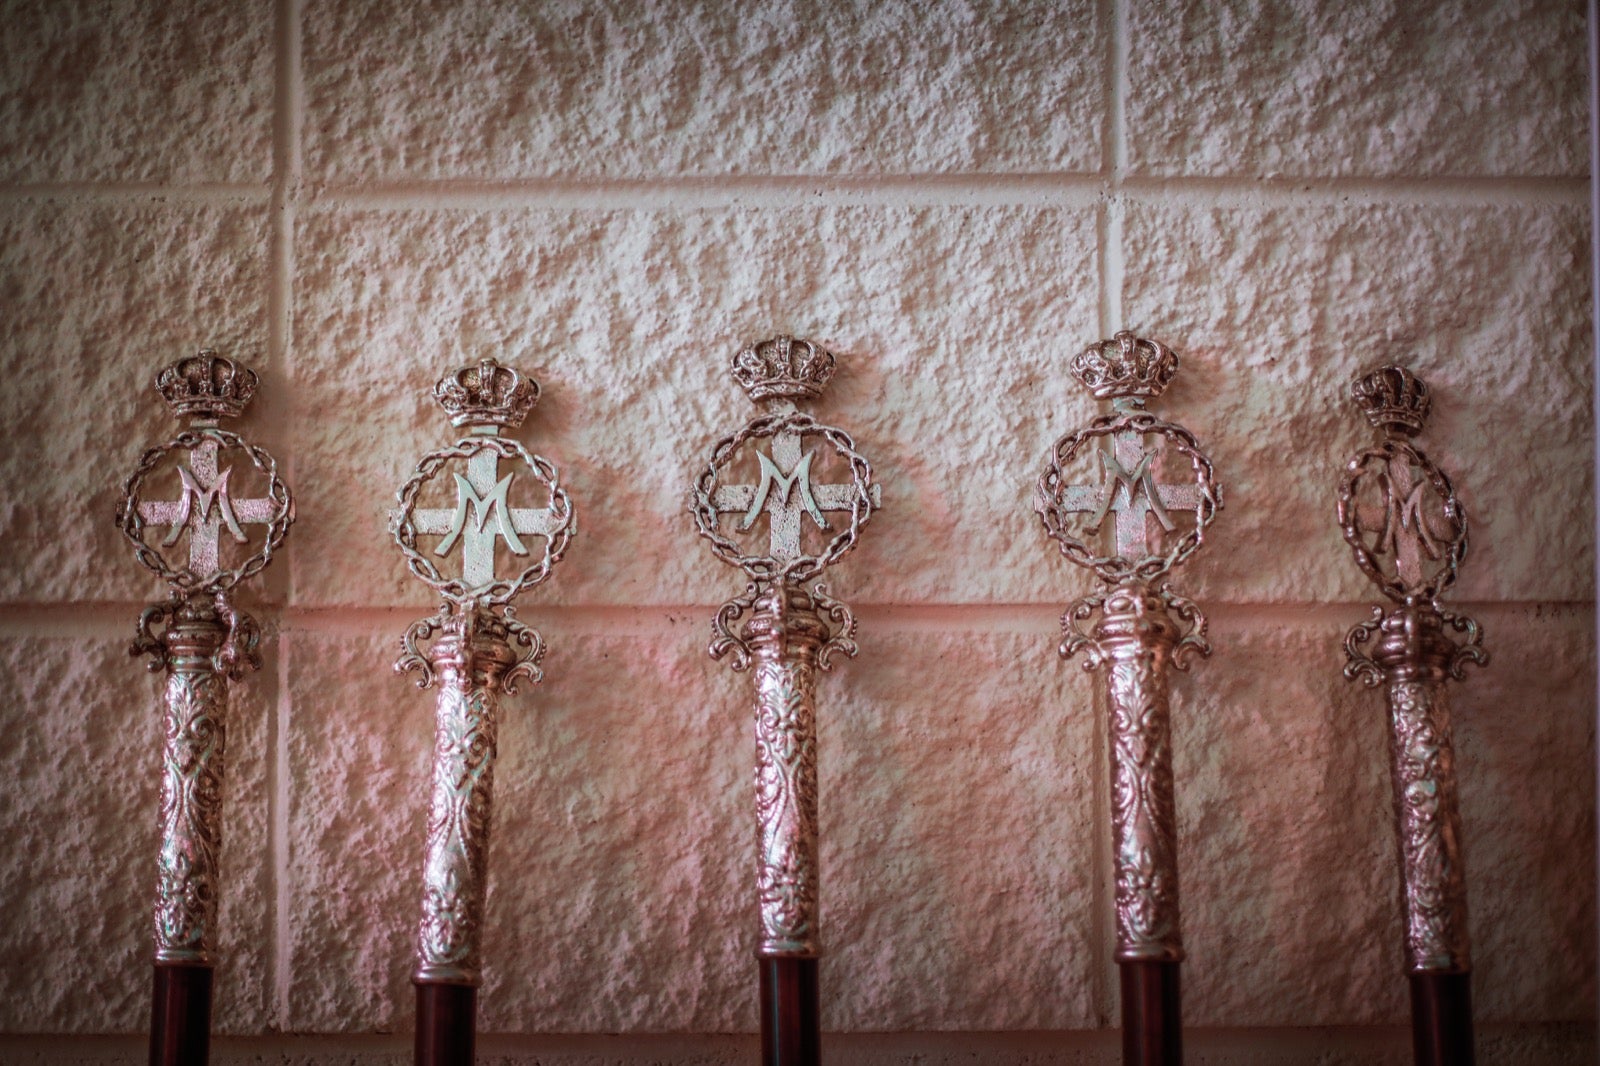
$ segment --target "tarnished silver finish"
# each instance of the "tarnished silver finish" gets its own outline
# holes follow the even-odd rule
[[[501,428],[519,426],[540,395],[537,383],[490,359],[446,375],[433,392],[456,426],[470,428],[471,435],[427,454],[401,489],[393,519],[393,534],[410,570],[443,598],[438,612],[407,627],[396,671],[416,671],[420,689],[438,684],[430,807],[426,833],[422,902],[413,981],[419,984],[480,984],[481,943],[500,695],[517,693],[519,681],[539,682],[545,646],[541,635],[516,619],[510,599],[547,579],[576,530],[572,507],[552,463],[498,434]],[[452,507],[420,507],[423,495],[448,469],[455,489]],[[496,547],[502,540],[511,555],[531,560],[512,577],[499,578],[495,564]],[[543,506],[524,507],[513,504],[513,484],[532,484]],[[434,560],[449,558],[460,548],[461,576],[447,577]],[[419,546],[418,537],[439,537],[432,547]],[[503,458],[521,464],[501,474]]]
[[[1183,957],[1180,922],[1168,666],[1187,669],[1193,655],[1210,655],[1205,619],[1195,604],[1164,587],[1169,572],[1196,552],[1222,504],[1210,461],[1191,432],[1143,411],[1145,403],[1162,392],[1177,371],[1177,356],[1170,348],[1123,331],[1075,356],[1071,371],[1098,398],[1113,401],[1114,409],[1058,440],[1039,480],[1036,507],[1047,532],[1069,560],[1094,572],[1108,588],[1075,601],[1063,616],[1062,657],[1085,653],[1085,669],[1106,668],[1109,704],[1118,961],[1180,961]],[[1070,471],[1089,458],[1100,479],[1094,484],[1070,484]],[[1109,553],[1098,547],[1107,518],[1113,519]]]
[[[814,343],[782,336],[740,350],[731,363],[734,377],[767,411],[713,447],[711,462],[693,483],[690,506],[697,528],[719,559],[743,569],[751,579],[744,592],[716,612],[709,652],[741,671],[755,664],[757,761],[755,772],[758,849],[757,877],[760,929],[757,953],[763,957],[814,958],[820,956],[815,689],[817,670],[830,668],[833,654],[856,655],[854,614],[815,579],[853,547],[881,499],[870,465],[847,434],[795,409],[794,400],[817,397],[836,369],[833,355]],[[755,459],[757,484],[724,484],[734,466]],[[766,517],[766,551],[735,539]],[[813,468],[833,463],[848,480],[818,481]],[[750,617],[737,632],[733,625],[748,613]],[[808,547],[808,524],[816,530]]]
[[[1463,679],[1467,663],[1487,664],[1478,623],[1440,607],[1438,596],[1453,584],[1468,544],[1465,512],[1447,476],[1407,439],[1422,430],[1431,402],[1427,386],[1404,367],[1386,365],[1357,378],[1351,394],[1384,439],[1350,459],[1339,487],[1337,519],[1360,567],[1396,606],[1373,608],[1373,618],[1353,626],[1345,638],[1346,676],[1372,686],[1385,685],[1389,711],[1391,768],[1402,876],[1402,902],[1407,929],[1406,958],[1412,973],[1467,973],[1470,969],[1470,948],[1451,724],[1444,686],[1447,678]]]
[[[116,522],[133,545],[138,561],[168,582],[171,597],[142,611],[130,652],[149,656],[152,672],[165,672],[160,838],[154,921],[156,963],[170,965],[212,966],[218,902],[228,683],[259,667],[257,623],[232,605],[232,588],[268,565],[294,520],[293,502],[270,454],[215,426],[218,418],[240,416],[258,386],[256,374],[236,362],[206,350],[161,369],[154,383],[174,412],[192,423],[172,440],[147,450],[125,484]],[[263,486],[260,496],[234,499],[229,483],[243,456]],[[151,481],[176,480],[179,497],[174,501],[144,499],[145,486]],[[222,563],[220,544],[224,529],[235,546],[230,566]],[[154,544],[146,539],[147,527],[166,527],[167,533]],[[187,533],[188,543],[181,557],[168,556]],[[263,527],[259,537],[251,537],[250,526]],[[224,455],[235,458],[229,467],[219,463]]]

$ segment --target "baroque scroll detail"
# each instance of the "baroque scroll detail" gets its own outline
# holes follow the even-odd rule
[[[1108,681],[1111,710],[1112,801],[1118,945],[1116,959],[1178,961],[1184,957],[1180,933],[1174,784],[1171,763],[1171,720],[1163,653],[1139,651],[1131,655],[1119,655],[1109,664]]]
[[[163,763],[160,814],[161,832],[155,912],[156,961],[163,963],[210,964],[217,909],[227,686],[214,670],[171,671],[166,683]]]
[[[422,916],[420,922],[415,980],[476,985],[480,980],[480,925],[486,891],[487,857],[498,724],[498,696],[489,686],[462,687],[449,683],[439,687],[431,798],[427,830]]]
[[[815,713],[816,669],[811,662],[760,661],[754,674],[758,699],[755,727],[757,750],[755,777],[759,849],[758,883],[761,931],[758,953],[763,956],[815,957],[820,954],[818,935],[818,781]]]
[[[1391,682],[1388,691],[1391,720],[1391,758],[1402,873],[1402,890],[1407,929],[1407,963],[1412,972],[1466,972],[1470,967],[1465,878],[1461,855],[1460,824],[1448,702],[1442,687],[1423,680]]]

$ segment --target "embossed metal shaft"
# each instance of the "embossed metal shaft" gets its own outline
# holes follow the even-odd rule
[[[757,601],[756,611],[742,633],[753,652],[756,693],[755,735],[757,750],[755,778],[759,846],[760,956],[814,958],[820,955],[818,920],[818,782],[815,697],[818,652],[830,633],[805,589],[778,586]]]
[[[1159,601],[1137,585],[1117,589],[1109,598],[1095,634],[1107,671],[1110,725],[1117,960],[1179,962],[1184,958],[1180,933],[1174,785],[1172,766],[1168,666],[1180,632]]]
[[[1401,607],[1390,613],[1382,624],[1383,637],[1372,657],[1384,674],[1389,715],[1391,771],[1402,876],[1402,900],[1406,923],[1406,960],[1412,973],[1466,973],[1471,969],[1465,882],[1450,713],[1444,684],[1455,647],[1443,634],[1443,617],[1432,607]]]
[[[155,912],[155,959],[157,963],[211,966],[217,907],[228,685],[215,657],[228,635],[227,625],[209,612],[182,609],[165,633],[166,672],[160,816],[161,830]]]
[[[481,981],[480,926],[487,886],[487,864],[499,712],[500,678],[516,659],[508,643],[489,634],[466,638],[447,633],[432,646],[431,659],[438,686],[432,780],[424,868],[424,889],[414,982],[477,986]]]

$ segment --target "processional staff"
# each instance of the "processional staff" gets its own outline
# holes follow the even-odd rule
[[[1099,399],[1112,401],[1113,410],[1057,441],[1038,485],[1036,506],[1046,530],[1068,559],[1093,571],[1108,588],[1077,600],[1063,614],[1063,658],[1085,652],[1085,669],[1107,668],[1110,727],[1117,961],[1120,967],[1124,1063],[1143,1064],[1182,1062],[1179,966],[1184,957],[1180,928],[1168,665],[1186,670],[1191,654],[1210,655],[1205,619],[1197,606],[1166,587],[1167,574],[1197,551],[1222,502],[1210,461],[1191,432],[1144,411],[1147,401],[1161,394],[1177,371],[1177,355],[1165,346],[1124,331],[1077,354],[1069,369]],[[1093,546],[1108,516],[1113,519],[1112,553],[1103,555]],[[1070,484],[1074,474],[1096,475],[1094,483]],[[1164,475],[1185,479],[1169,485],[1158,480]]]
[[[1396,606],[1373,608],[1372,618],[1351,628],[1344,641],[1347,678],[1386,687],[1390,730],[1390,759],[1400,857],[1415,1062],[1429,1066],[1470,1064],[1473,1060],[1469,938],[1451,716],[1444,686],[1447,678],[1464,679],[1466,663],[1488,664],[1478,622],[1440,607],[1438,597],[1453,584],[1467,548],[1467,519],[1450,479],[1410,441],[1422,429],[1432,404],[1427,386],[1406,368],[1386,364],[1352,382],[1352,397],[1384,439],[1350,459],[1339,487],[1337,518],[1358,565]],[[1459,644],[1446,630],[1465,634]]]
[[[487,855],[501,694],[516,695],[520,681],[539,682],[545,646],[541,635],[515,618],[512,598],[544,581],[575,533],[574,511],[552,464],[499,432],[520,425],[540,397],[538,383],[488,358],[442,378],[432,392],[456,427],[468,429],[470,435],[425,455],[399,493],[393,533],[411,571],[443,598],[437,614],[413,623],[403,637],[396,671],[416,670],[419,689],[438,684],[430,805],[426,831],[422,908],[412,981],[416,987],[415,1062],[428,1066],[463,1066],[474,1061],[476,990],[481,981],[481,931],[487,883]],[[510,555],[529,561],[514,577],[496,577],[496,550],[501,539]],[[513,506],[512,483],[524,472],[542,507]],[[433,560],[449,555],[461,547],[461,577],[447,579]],[[432,501],[435,480],[449,467],[455,494]],[[512,470],[501,473],[501,460],[513,461]],[[419,548],[418,537],[429,537],[428,549]]]
[[[764,1063],[797,1066],[819,1062],[818,782],[815,710],[816,671],[830,668],[833,654],[856,655],[855,618],[816,578],[852,547],[881,499],[869,464],[846,433],[796,409],[796,401],[817,398],[836,370],[835,356],[812,342],[781,336],[738,351],[732,362],[732,375],[765,412],[714,446],[710,463],[694,482],[691,505],[696,527],[720,560],[743,569],[751,579],[743,594],[723,605],[714,618],[709,654],[742,672],[754,663],[756,764],[757,875],[761,1036]],[[746,550],[728,534],[750,532],[764,515],[768,527],[766,551]],[[739,466],[758,472],[758,484],[727,483]],[[731,627],[748,612],[751,616],[737,632]],[[832,467],[842,481],[823,482]]]
[[[258,388],[255,372],[208,349],[169,365],[157,374],[154,385],[187,428],[169,441],[146,450],[124,486],[116,521],[142,564],[169,583],[170,597],[143,610],[130,653],[151,656],[150,671],[165,671],[160,838],[155,910],[155,946],[150,1061],[154,1064],[202,1064],[208,1060],[219,885],[225,738],[229,682],[260,666],[258,623],[233,605],[233,587],[267,567],[295,517],[292,500],[270,454],[218,426],[220,419],[240,416]],[[177,488],[177,500],[148,500],[144,494],[147,481]],[[168,554],[188,534],[186,559]],[[243,483],[254,482],[260,496],[237,495]],[[246,530],[264,526],[260,538]]]

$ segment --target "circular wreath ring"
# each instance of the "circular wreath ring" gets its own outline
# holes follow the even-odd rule
[[[1056,540],[1066,558],[1093,571],[1102,579],[1115,585],[1130,581],[1153,582],[1189,558],[1203,542],[1205,529],[1212,523],[1221,505],[1212,465],[1192,433],[1184,428],[1162,420],[1148,412],[1114,412],[1095,418],[1089,425],[1058,440],[1038,484],[1039,514],[1049,536]],[[1189,460],[1195,472],[1199,496],[1195,527],[1181,535],[1165,553],[1130,560],[1118,555],[1098,555],[1085,542],[1072,535],[1066,527],[1068,513],[1061,507],[1061,496],[1066,487],[1064,467],[1076,458],[1086,443],[1125,431],[1162,435]]]
[[[163,578],[178,592],[185,594],[223,592],[261,571],[282,544],[294,519],[294,506],[287,487],[278,475],[275,460],[265,450],[252,445],[236,434],[213,427],[187,429],[171,440],[146,450],[133,473],[126,480],[117,516],[119,528],[132,545],[140,563]],[[218,570],[206,575],[196,574],[186,566],[174,569],[160,551],[143,539],[144,521],[139,512],[140,494],[144,481],[169,454],[179,451],[191,452],[206,440],[214,441],[220,449],[241,450],[268,480],[267,496],[277,504],[272,518],[266,525],[266,537],[261,547],[237,567]]]
[[[1455,582],[1468,545],[1466,516],[1449,478],[1423,453],[1407,441],[1390,438],[1350,459],[1339,487],[1337,515],[1344,538],[1351,548],[1357,563],[1386,596],[1400,604],[1412,599],[1434,600]],[[1408,584],[1397,574],[1391,576],[1382,569],[1377,553],[1366,545],[1353,502],[1364,478],[1374,473],[1369,464],[1381,460],[1385,468],[1396,459],[1403,459],[1414,468],[1420,469],[1440,498],[1445,517],[1451,521],[1456,531],[1443,552],[1439,566],[1418,583]]]
[[[873,483],[870,463],[855,450],[852,438],[843,431],[819,422],[802,411],[760,416],[716,444],[708,467],[694,480],[691,508],[698,532],[709,541],[717,558],[743,569],[750,577],[765,580],[779,579],[797,583],[809,581],[850,550],[875,509],[871,494]],[[848,526],[830,539],[820,555],[802,555],[785,563],[769,555],[744,554],[737,543],[720,533],[714,498],[722,470],[745,443],[757,438],[771,438],[786,429],[823,437],[850,466],[854,490]]]
[[[392,532],[411,572],[452,603],[505,604],[526,588],[542,583],[567,548],[574,531],[574,517],[569,497],[559,485],[557,469],[546,458],[530,453],[514,439],[492,436],[466,437],[451,446],[431,452],[420,461],[411,478],[402,486],[398,496],[399,509]],[[436,566],[416,548],[417,535],[413,515],[421,489],[451,460],[470,458],[484,451],[494,451],[500,458],[519,459],[550,492],[548,508],[560,523],[544,538],[543,555],[513,578],[497,579],[480,586],[468,586],[463,579],[446,579]]]

